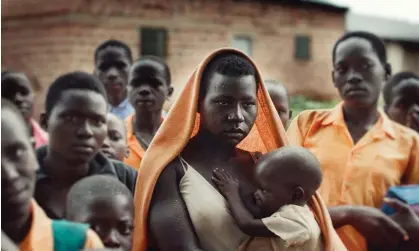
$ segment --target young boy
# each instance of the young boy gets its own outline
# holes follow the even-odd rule
[[[123,160],[126,164],[138,169],[145,151],[148,147],[162,122],[162,111],[164,103],[173,94],[173,88],[171,85],[171,74],[168,66],[164,61],[159,58],[151,56],[147,56],[139,59],[133,66],[130,72],[128,85],[130,102],[135,109],[135,113],[126,120],[127,126],[127,135],[129,151],[129,155]]]
[[[35,170],[37,165],[36,156],[30,143],[29,136],[24,119],[18,109],[9,101],[2,99],[1,104],[1,178],[2,230],[14,243],[18,244],[20,250],[24,251],[41,250],[45,251],[74,250],[79,250],[85,248],[101,248],[103,246],[98,236],[85,225],[63,221],[52,221],[48,219],[44,212],[38,205],[33,198],[33,194],[35,186]],[[71,233],[72,236],[70,236],[62,233]]]
[[[305,250],[310,251],[323,250],[321,231],[312,213],[307,205],[308,201],[319,187],[322,179],[320,164],[314,155],[302,147],[282,147],[261,157],[256,164],[256,179],[260,188],[253,195],[260,212],[261,219],[250,214],[241,200],[239,190],[239,181],[223,170],[215,169],[213,180],[221,192],[226,198],[230,207],[232,214],[241,230],[251,238],[242,245],[239,250]]]
[[[385,110],[388,116],[393,120],[414,130],[419,133],[419,76],[414,73],[410,72],[401,72],[396,74],[388,81],[384,87],[383,92],[384,99],[385,103]]]
[[[65,202],[68,191],[73,184],[84,177],[99,174],[107,174],[115,176],[133,193],[136,181],[137,171],[118,161],[109,159],[99,152],[107,134],[107,125],[106,120],[108,107],[105,90],[102,84],[97,78],[90,74],[82,72],[73,72],[61,76],[52,83],[47,92],[43,120],[49,134],[49,144],[45,147],[38,149],[37,154],[39,165],[35,194],[35,198],[51,219],[64,218]]]
[[[20,111],[25,120],[31,135],[31,139],[35,148],[42,146],[48,143],[48,135],[39,125],[33,118],[34,93],[30,82],[28,78],[24,73],[5,71],[3,71],[1,77],[1,89],[2,97],[10,101],[16,105]]]
[[[103,84],[106,90],[109,103],[109,111],[124,120],[135,111],[129,102],[127,96],[127,90],[128,74],[133,61],[131,49],[124,43],[117,40],[107,40],[97,47],[94,58],[95,66],[94,74],[98,77]]]
[[[109,158],[114,159],[122,162],[124,158],[127,154],[128,150],[127,146],[127,142],[126,129],[124,121],[122,120],[114,114],[108,112],[107,119],[107,135],[101,149],[102,153]]]
[[[284,128],[287,128],[289,122],[289,118],[290,120],[292,116],[292,111],[290,108],[290,102],[289,98],[288,91],[284,85],[277,81],[273,80],[265,80],[265,84],[268,90],[270,97],[274,104],[282,123],[283,123]]]
[[[66,212],[66,218],[67,220],[89,224],[92,228],[100,237],[104,245],[109,248],[120,248],[126,251],[130,251],[132,244],[133,225],[134,217],[134,206],[132,194],[124,185],[115,178],[109,175],[97,175],[85,178],[77,182],[70,190],[67,197]]]

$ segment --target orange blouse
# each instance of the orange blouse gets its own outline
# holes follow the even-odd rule
[[[145,151],[140,144],[137,139],[134,132],[133,125],[133,120],[135,115],[134,114],[129,116],[126,120],[127,136],[127,140],[129,152],[127,156],[125,156],[124,161],[124,163],[138,170],[140,166],[141,162],[142,159],[145,153]]]
[[[415,132],[390,120],[384,113],[380,111],[380,119],[355,145],[350,135],[343,117],[342,104],[338,104],[333,110],[315,110],[302,112],[291,124],[287,133],[290,144],[306,147],[314,153],[322,164],[323,181],[319,191],[327,206],[348,205],[346,204],[371,206],[377,208],[381,207],[383,199],[390,186],[405,184],[419,184],[419,135]],[[355,251],[367,250],[364,238],[351,226],[345,226],[337,231],[348,250]]]

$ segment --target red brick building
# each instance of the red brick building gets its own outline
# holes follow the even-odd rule
[[[265,78],[272,78],[282,81],[289,87],[291,94],[303,94],[319,98],[329,98],[336,95],[330,79],[331,65],[331,50],[334,42],[344,31],[344,14],[347,9],[311,1],[290,1],[210,0],[116,0],[110,1],[95,0],[2,0],[2,39],[1,43],[2,61],[2,68],[23,71],[30,75],[38,89],[38,113],[43,102],[43,94],[47,86],[59,75],[69,71],[80,70],[93,71],[93,56],[96,46],[105,39],[114,38],[122,40],[131,46],[135,57],[146,54],[155,54],[165,58],[172,70],[175,95],[179,92],[196,65],[209,53],[216,48],[234,46],[250,54],[258,64]]]

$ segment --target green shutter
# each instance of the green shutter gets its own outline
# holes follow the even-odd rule
[[[297,35],[295,38],[295,58],[301,60],[308,60],[311,58],[310,51],[310,41],[311,41],[309,36],[301,35]]]
[[[151,55],[163,58],[167,57],[167,30],[163,28],[140,28],[140,56],[147,55]]]

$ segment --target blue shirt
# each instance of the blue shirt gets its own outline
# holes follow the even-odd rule
[[[125,99],[125,100],[121,102],[118,106],[111,106],[113,105],[109,104],[109,112],[113,113],[114,114],[123,120],[124,120],[130,115],[134,113],[134,109],[130,103],[129,102],[128,98]]]

